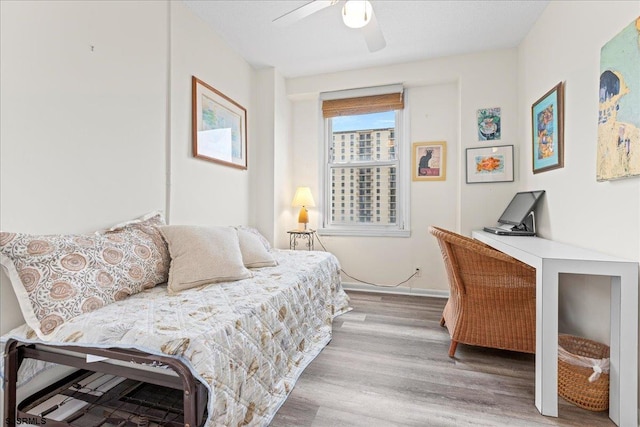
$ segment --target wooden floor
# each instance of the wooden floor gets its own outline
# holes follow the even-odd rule
[[[448,358],[449,335],[445,328],[438,326],[445,299],[424,297],[350,292],[352,311],[334,319],[333,340],[302,374],[291,394],[272,421],[272,427],[337,426],[574,426],[614,426],[605,412],[596,413],[578,408],[560,398],[559,418],[541,416],[534,406],[534,355],[459,345],[454,359]]]

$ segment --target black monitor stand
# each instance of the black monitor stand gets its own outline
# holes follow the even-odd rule
[[[517,231],[527,231],[531,232],[536,233],[535,220],[535,216],[534,211],[531,211],[525,218],[522,222],[522,223],[518,225],[513,227],[512,230]]]

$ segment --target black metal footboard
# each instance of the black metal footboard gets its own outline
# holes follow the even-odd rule
[[[16,395],[18,370],[25,359],[35,359],[90,371],[113,375],[182,391],[184,412],[183,413],[184,427],[197,427],[203,424],[207,405],[207,388],[193,376],[190,370],[180,360],[166,356],[159,356],[132,349],[79,347],[75,346],[50,346],[43,344],[27,344],[12,339],[7,342],[5,352],[4,383],[5,425],[12,426],[25,423],[55,426],[66,426],[70,424],[22,412],[18,404]],[[175,372],[177,376],[135,368],[135,364],[167,367]],[[86,355],[97,356],[132,363],[130,367],[103,361],[87,362]],[[54,348],[65,350],[65,354],[53,350]]]

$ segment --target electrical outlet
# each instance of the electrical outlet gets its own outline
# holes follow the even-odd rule
[[[415,272],[415,277],[421,277],[421,269],[418,267],[416,267]]]

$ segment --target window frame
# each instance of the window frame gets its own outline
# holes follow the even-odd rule
[[[320,135],[323,142],[320,146],[322,152],[320,156],[319,178],[321,193],[320,201],[322,207],[319,211],[320,220],[317,232],[321,235],[354,236],[399,237],[410,237],[410,161],[409,157],[410,153],[408,132],[409,128],[408,96],[407,91],[400,84],[381,87],[354,89],[320,94]],[[328,99],[335,99],[394,93],[403,91],[404,101],[404,110],[395,110],[395,134],[396,168],[396,224],[382,224],[353,222],[349,224],[336,224],[331,222],[331,198],[332,194],[331,175],[331,169],[338,163],[342,167],[348,168],[369,167],[374,168],[387,166],[391,161],[377,161],[373,155],[371,161],[354,161],[329,163],[333,132],[331,127],[332,119],[322,117],[322,101]]]

